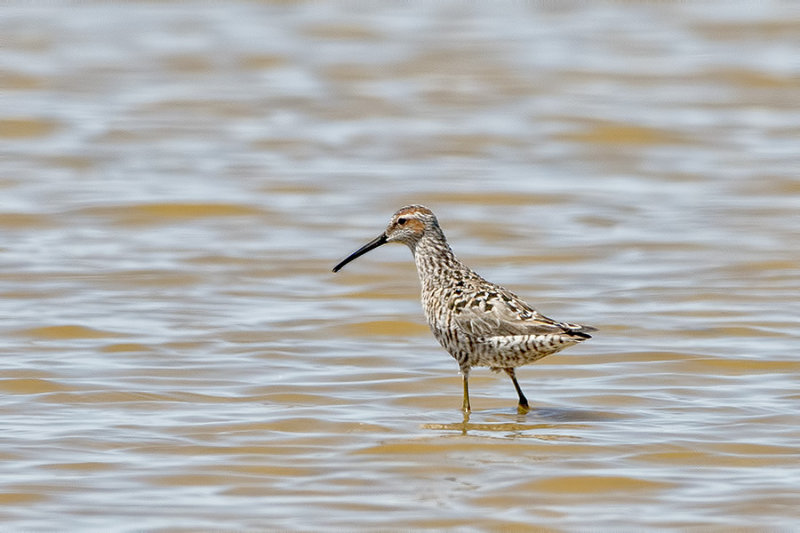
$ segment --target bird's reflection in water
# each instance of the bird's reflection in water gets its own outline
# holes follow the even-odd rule
[[[464,412],[461,422],[423,424],[424,429],[459,432],[463,435],[486,432],[501,432],[512,438],[520,437],[531,438],[538,438],[544,440],[580,440],[580,437],[561,434],[537,434],[535,432],[553,430],[586,429],[590,424],[581,422],[599,421],[620,418],[617,414],[584,410],[556,408],[531,409],[528,413],[497,411],[487,411],[483,422],[472,421],[470,413]],[[485,421],[487,417],[498,421]]]

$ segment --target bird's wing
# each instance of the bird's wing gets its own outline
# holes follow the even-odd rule
[[[478,337],[496,336],[565,334],[588,338],[586,332],[595,329],[590,327],[558,322],[541,314],[511,292],[497,286],[477,291],[462,305],[454,306],[454,323],[467,334]]]

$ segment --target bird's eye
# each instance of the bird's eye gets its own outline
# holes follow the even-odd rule
[[[403,217],[402,217],[397,220],[398,225],[404,225],[407,221],[407,219]]]

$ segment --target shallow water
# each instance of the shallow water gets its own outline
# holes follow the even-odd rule
[[[66,5],[3,5],[0,56],[0,308],[4,317],[0,342],[0,519],[6,528],[32,530],[287,530],[431,528],[490,529],[536,526],[552,530],[684,528],[791,530],[800,519],[800,325],[800,180],[798,176],[800,10],[788,3],[674,5],[509,3],[500,8],[450,3],[392,8],[335,3],[232,3],[220,5],[82,3]],[[433,339],[423,321],[413,263],[403,247],[382,247],[332,275],[331,266],[381,231],[392,212],[406,203],[423,203],[435,209],[457,255],[481,274],[514,290],[549,316],[598,326],[594,339],[517,372],[534,409],[518,416],[514,390],[506,378],[478,368],[471,375],[472,415],[464,421],[456,365]]]

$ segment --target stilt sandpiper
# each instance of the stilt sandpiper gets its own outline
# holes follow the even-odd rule
[[[396,242],[406,244],[412,251],[421,283],[421,298],[427,321],[435,337],[459,364],[463,386],[463,409],[466,414],[470,411],[468,377],[472,367],[486,366],[495,371],[504,371],[511,379],[519,398],[518,410],[523,413],[528,411],[529,405],[516,378],[515,368],[535,361],[590,338],[588,332],[597,330],[590,326],[555,321],[541,314],[510,291],[484,279],[466,266],[454,255],[433,212],[422,205],[411,205],[402,208],[394,214],[385,231],[335,266],[332,271],[337,272],[349,262],[386,243]]]

